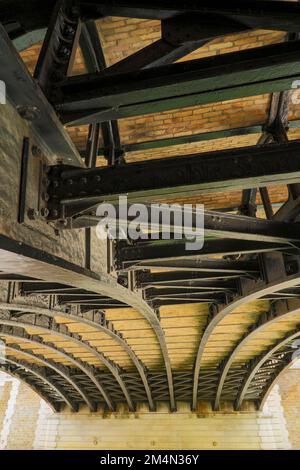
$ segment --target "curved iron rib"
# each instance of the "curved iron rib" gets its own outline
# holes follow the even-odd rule
[[[292,332],[285,336],[285,338],[278,341],[274,346],[263,353],[254,361],[254,365],[250,369],[244,380],[236,401],[235,408],[237,410],[239,410],[246,395],[250,385],[256,374],[268,359],[270,359],[274,353],[275,353],[279,350],[284,346],[294,339],[300,336],[300,327]]]
[[[273,387],[274,387],[280,378],[287,370],[291,368],[291,367],[295,362],[299,361],[299,356],[297,356],[297,357],[288,362],[285,366],[282,367],[276,375],[275,378],[270,381],[268,385],[264,391],[262,396],[260,400],[259,409],[261,411],[262,411],[265,404]]]
[[[93,321],[88,313],[77,314],[71,313],[67,313],[62,310],[58,311],[37,306],[32,306],[10,303],[12,304],[0,303],[0,310],[4,310],[19,311],[43,315],[53,318],[57,316],[83,323],[94,328],[98,331],[105,333],[117,342],[128,354],[140,375],[142,381],[147,395],[150,410],[155,411],[155,404],[153,400],[150,386],[147,377],[145,367],[127,342],[117,330],[113,326],[110,322],[106,321],[100,324],[100,320],[96,321],[97,317],[97,314],[93,314]]]
[[[18,359],[14,357],[5,357],[5,361],[14,364],[27,370],[38,378],[55,391],[56,394],[60,396],[65,403],[70,407],[72,411],[78,411],[78,404],[75,403],[73,399],[69,397],[67,393],[63,389],[63,388],[53,382],[42,369],[34,364],[31,364],[25,361]],[[6,346],[6,348],[16,352],[20,352],[20,349],[10,346]],[[32,358],[37,359],[38,357],[33,354],[23,353],[27,356],[32,359]],[[40,359],[47,367],[52,368],[47,362],[48,361]]]
[[[251,339],[257,334],[284,316],[285,318],[300,313],[300,301],[292,299],[293,300],[277,301],[268,314],[262,315],[257,323],[251,327],[251,331],[246,333],[228,356],[224,362],[218,383],[214,406],[214,410],[218,410],[223,389],[224,384],[229,371],[237,355],[247,343]]]
[[[14,378],[15,378],[24,383],[36,394],[46,402],[51,408],[55,412],[60,412],[60,405],[47,395],[38,387],[30,380],[30,376],[34,376],[31,372],[27,371],[23,371],[26,373],[26,378],[19,372],[17,368],[14,369],[13,367],[8,365],[0,364],[0,370]]]
[[[192,409],[196,411],[197,403],[198,386],[199,380],[201,362],[206,345],[210,336],[219,323],[229,314],[242,305],[258,299],[267,295],[299,284],[299,273],[293,275],[272,283],[267,284],[265,283],[261,286],[249,292],[246,296],[242,296],[234,300],[223,308],[222,308],[214,314],[212,318],[209,322],[204,332],[200,341],[195,362],[194,371],[193,391],[192,402]]]
[[[49,331],[54,334],[77,344],[81,347],[85,349],[99,359],[110,371],[115,378],[120,387],[123,392],[128,404],[130,410],[134,412],[134,406],[126,386],[115,364],[87,342],[82,340],[79,334],[70,333],[66,326],[57,324],[54,319],[41,315],[28,315],[28,319],[26,323],[26,314],[16,320],[10,313],[7,319],[7,313],[0,314],[0,323],[3,324],[17,326],[28,327],[49,333]],[[114,411],[115,407],[112,401],[94,373],[93,368],[86,363],[78,359],[72,358],[73,362],[87,375],[96,386],[104,398],[110,410]]]
[[[84,373],[89,376],[89,372],[81,361],[76,360],[72,355],[67,353],[61,349],[57,348],[51,343],[44,342],[42,338],[37,335],[31,335],[27,334],[24,328],[10,324],[4,324],[0,321],[0,335],[14,338],[41,346],[51,351],[61,355],[71,362]],[[82,397],[85,402],[92,412],[96,410],[95,404],[77,383],[77,382],[68,372],[67,374],[68,369],[66,367],[64,376],[68,381],[77,391]]]
[[[176,409],[172,371],[165,335],[155,311],[142,299],[141,295],[133,292],[117,283],[115,279],[104,272],[100,274],[90,271],[54,255],[50,255],[36,248],[29,246],[24,243],[20,244],[2,235],[0,242],[5,242],[5,251],[9,250],[10,256],[10,264],[14,256],[18,267],[16,274],[24,276],[28,276],[28,264],[19,262],[21,258],[35,266],[35,272],[38,273],[38,278],[45,281],[65,284],[67,278],[68,285],[76,288],[85,289],[91,292],[113,298],[131,307],[139,312],[148,322],[156,335],[161,351],[165,366],[168,383],[171,410],[175,411]],[[11,264],[6,265],[2,264],[2,270],[10,272]]]
[[[159,320],[155,312],[140,296],[129,291],[122,287],[120,288],[118,287],[113,293],[107,294],[112,296],[118,300],[122,301],[130,306],[139,312],[147,320],[154,332],[157,338],[161,351],[166,371],[169,391],[170,401],[170,405],[171,411],[176,411],[176,405],[174,392],[174,388],[173,377],[170,359],[164,332],[162,328]]]

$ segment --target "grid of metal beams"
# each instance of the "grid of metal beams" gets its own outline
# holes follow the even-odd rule
[[[292,83],[300,78],[299,48],[300,6],[294,2],[228,2],[222,8],[214,2],[189,2],[72,0],[46,1],[41,13],[37,14],[37,0],[16,1],[14,11],[5,0],[0,4],[0,62],[10,99],[21,116],[28,121],[41,146],[47,165],[46,219],[59,230],[85,229],[86,270],[0,235],[0,280],[16,293],[0,305],[0,338],[7,342],[7,363],[0,368],[25,381],[58,412],[64,403],[75,411],[84,403],[93,411],[100,404],[114,412],[117,403],[124,402],[132,412],[138,402],[147,402],[151,411],[155,410],[157,401],[169,401],[171,410],[176,411],[176,401],[188,401],[196,411],[199,400],[208,400],[218,410],[222,400],[231,400],[239,410],[246,399],[260,406],[276,377],[291,361],[291,342],[300,335],[296,316],[300,313],[300,235],[298,218],[300,211],[300,141],[288,142],[288,126],[299,127],[299,121],[287,122]],[[94,208],[100,201],[116,201],[119,194],[127,194],[132,201],[160,201],[170,196],[179,198],[240,188],[243,193],[237,215],[225,210],[204,212],[205,247],[195,251],[186,252],[185,241],[140,240],[133,243],[117,242],[113,247],[112,273],[100,277],[91,271],[91,230],[99,221]],[[117,119],[256,95],[273,93],[266,124],[123,145]],[[108,68],[94,20],[108,15],[161,20],[161,39]],[[209,311],[195,351],[193,370],[172,370],[167,338],[161,320],[162,309],[173,305],[180,309],[192,304],[206,305]],[[127,306],[136,309],[145,318],[155,334],[163,360],[162,370],[150,370],[130,343],[106,316],[111,308],[122,312]],[[288,32],[287,42],[190,61],[173,63],[217,37],[261,28]],[[260,132],[261,137],[257,146],[126,164],[123,156],[127,153]],[[242,306],[261,300],[268,302],[269,312],[252,322],[221,361],[217,359],[212,367],[205,365],[209,343],[220,325]],[[56,321],[57,317],[87,326],[115,341],[132,363],[134,369],[126,370],[81,335]],[[295,319],[288,332],[246,363],[238,362],[239,354],[253,338],[269,332],[281,319]],[[33,80],[11,43],[18,41],[20,51],[27,43],[27,33],[45,34]],[[86,148],[76,148],[69,137],[64,125],[89,124],[89,130]],[[270,184],[287,185],[289,198],[275,215],[268,190]],[[49,334],[88,352],[99,365],[93,366],[47,338]],[[80,43],[87,73],[70,77],[75,54]],[[259,190],[266,218],[256,218],[256,194]],[[69,365],[47,358],[47,350],[59,356]],[[97,167],[98,155],[105,155],[106,167]],[[174,235],[178,228],[172,217],[167,225]],[[21,347],[18,342],[31,344],[33,350]],[[34,267],[34,276],[28,277],[28,266]],[[166,228],[160,222],[156,230],[160,233]],[[35,353],[37,345],[44,351]],[[14,79],[18,75],[23,86]],[[101,132],[104,145],[99,144]]]

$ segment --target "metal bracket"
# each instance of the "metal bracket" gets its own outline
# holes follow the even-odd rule
[[[264,253],[260,255],[261,266],[262,268],[263,276],[265,280],[268,284],[278,281],[286,276],[286,271],[284,261],[283,254],[279,252],[274,252],[270,253]]]
[[[18,220],[20,224],[24,223],[25,217],[26,196],[27,182],[28,165],[29,155],[29,148],[30,142],[28,137],[25,137],[23,140],[22,156],[21,163],[20,187],[19,196]]]

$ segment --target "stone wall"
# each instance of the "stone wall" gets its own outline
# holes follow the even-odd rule
[[[288,372],[283,374],[280,378],[278,384],[279,388],[286,421],[287,429],[289,433],[289,437],[291,444],[294,449],[300,449],[300,368],[291,368]]]

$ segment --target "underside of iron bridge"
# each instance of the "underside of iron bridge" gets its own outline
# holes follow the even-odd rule
[[[209,402],[216,412],[228,403],[237,411],[249,405],[259,410],[280,373],[293,363],[295,339],[300,338],[300,112],[298,91],[300,80],[300,4],[290,1],[207,1],[57,0],[0,0],[0,78],[6,89],[6,104],[0,104],[0,339],[6,348],[1,370],[25,382],[58,412],[68,406],[75,412],[85,405],[93,412],[101,407],[111,413],[123,405],[133,412],[141,402],[154,412],[159,402],[169,402],[170,411],[176,412],[178,402],[187,402],[194,412],[202,402]],[[192,203],[191,234],[195,228],[195,204],[204,204],[204,245],[194,250],[186,249],[186,240],[176,237],[180,228],[172,216],[167,223],[160,219],[154,229],[156,238],[142,228],[145,236],[136,240],[98,239],[95,231],[101,219],[96,209],[101,202],[117,204],[119,195],[126,195],[129,203],[143,203],[149,215],[151,203]],[[156,23],[160,37],[114,61],[109,58],[103,31],[108,17]],[[164,132],[168,116],[205,108],[211,127],[191,132]],[[133,136],[140,122],[167,115],[160,134],[150,139],[124,139],[124,125],[130,121]],[[263,96],[267,100],[266,117],[239,121],[240,111],[250,116],[252,111],[247,102]],[[233,38],[248,38],[247,48],[211,54],[212,45],[231,43]],[[219,108],[235,111],[235,120],[220,127],[215,116]],[[264,45],[255,40],[264,31],[281,39]],[[27,66],[27,51],[35,51],[34,67]],[[84,139],[74,139],[74,129],[84,129]],[[160,239],[165,230],[170,230],[171,239]],[[126,222],[120,213],[116,212],[119,221]],[[73,72],[80,61],[80,73]]]

